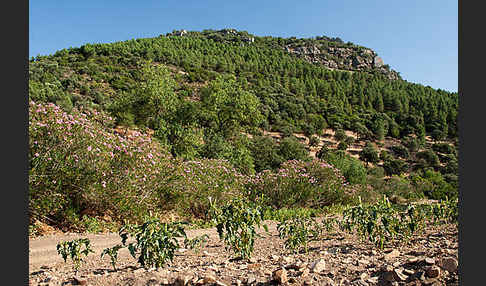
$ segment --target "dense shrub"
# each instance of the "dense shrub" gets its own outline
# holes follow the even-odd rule
[[[353,157],[341,150],[340,151],[330,152],[324,158],[328,163],[339,169],[342,174],[349,183],[354,184],[364,184],[366,181],[366,168],[360,160]]]
[[[237,171],[227,160],[213,159],[196,160],[183,162],[179,179],[170,183],[164,195],[164,199],[169,205],[177,207],[181,214],[189,217],[206,218],[207,212],[210,206],[209,201],[210,197],[221,203],[225,203],[234,197],[244,194],[244,187],[248,178]]]
[[[334,138],[338,141],[343,141],[347,137],[344,130],[342,129],[337,129],[334,135]]]
[[[421,192],[427,197],[433,199],[437,199],[454,198],[458,196],[457,189],[445,180],[441,173],[431,170],[425,170],[421,172],[411,176],[411,181],[417,189]]]
[[[432,145],[432,150],[435,150],[433,151],[438,152],[446,154],[451,154],[455,155],[456,151],[455,147],[446,143],[436,143]]]
[[[390,147],[391,150],[396,157],[407,159],[410,155],[408,149],[403,146],[399,145],[395,145]]]
[[[278,146],[276,142],[270,137],[266,136],[255,136],[251,141],[249,148],[254,159],[255,165],[255,171],[260,172],[266,169],[269,170],[273,170],[277,169],[284,160],[282,158],[278,152]]]
[[[385,172],[388,176],[395,175],[399,175],[406,171],[408,168],[408,164],[404,161],[400,159],[388,159],[384,161],[383,166]]]
[[[419,152],[416,155],[418,159],[423,159],[425,164],[423,165],[426,165],[422,167],[438,167],[439,165],[439,158],[436,153],[429,149],[427,149],[427,150]]]
[[[319,159],[308,162],[293,160],[285,162],[276,172],[266,170],[257,174],[251,178],[248,184],[248,188],[251,198],[255,199],[263,195],[264,200],[266,204],[277,208],[288,207],[320,207],[335,203],[343,203],[347,201],[353,190],[348,184],[345,179],[335,167]]]
[[[339,150],[345,151],[348,147],[348,144],[346,142],[342,141],[341,143],[340,141],[337,147],[338,151]]]
[[[361,160],[367,163],[368,166],[368,163],[377,163],[379,160],[379,156],[378,152],[376,148],[371,142],[367,142],[365,146],[362,150],[359,155]]]
[[[31,218],[54,221],[62,224],[79,215],[82,210],[89,210],[100,215],[110,208],[118,219],[127,218],[135,219],[148,210],[157,208],[160,203],[153,199],[154,189],[162,189],[173,176],[174,163],[169,154],[149,137],[138,132],[133,132],[132,137],[128,139],[103,127],[113,125],[113,119],[95,111],[83,111],[73,110],[72,114],[68,114],[53,104],[36,103],[30,100],[29,108],[29,207]]]
[[[280,145],[279,143],[278,153],[284,161],[289,160],[310,160],[309,153],[304,144],[302,144],[296,137],[292,136],[291,137],[287,137],[281,140]]]
[[[309,146],[315,147],[318,146],[319,142],[319,138],[315,136],[311,136],[309,140]]]

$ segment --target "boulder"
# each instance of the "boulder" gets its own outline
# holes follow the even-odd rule
[[[275,270],[272,275],[273,280],[279,283],[280,284],[284,284],[288,282],[287,272],[284,268],[280,268],[276,270]]]

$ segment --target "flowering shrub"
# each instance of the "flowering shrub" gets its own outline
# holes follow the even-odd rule
[[[155,208],[162,203],[158,201],[153,190],[161,189],[172,176],[170,171],[175,168],[175,162],[162,147],[149,137],[138,132],[132,132],[131,137],[126,138],[105,127],[113,124],[113,119],[96,111],[74,109],[69,115],[53,103],[48,104],[29,102],[29,208],[32,218],[68,224],[84,210],[89,210],[96,214],[101,214],[110,208],[117,219],[129,218],[135,220],[148,210]]]
[[[221,203],[226,202],[237,195],[242,194],[248,178],[240,173],[226,160],[214,159],[200,159],[202,160],[187,161],[182,163],[181,172],[179,179],[172,182],[170,188],[168,195],[171,199],[165,198],[173,204],[177,205],[180,210],[186,214],[190,214],[197,218],[206,218],[209,207],[209,196]]]
[[[335,203],[341,203],[345,201],[353,191],[345,179],[336,168],[319,159],[308,162],[293,160],[284,162],[276,172],[265,170],[251,177],[247,185],[250,198],[254,200],[262,196],[265,204],[278,208],[287,207],[320,207]]]

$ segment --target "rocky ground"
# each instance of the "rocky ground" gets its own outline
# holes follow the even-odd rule
[[[100,260],[100,254],[103,249],[121,243],[118,234],[81,235],[77,234],[58,234],[29,239],[29,285],[229,285],[419,285],[459,285],[458,270],[458,228],[453,225],[430,226],[422,233],[417,235],[408,243],[386,246],[383,251],[366,242],[362,242],[355,236],[340,232],[327,234],[319,241],[310,242],[310,253],[293,253],[283,248],[284,243],[278,236],[275,222],[269,222],[269,234],[260,229],[262,237],[256,241],[253,256],[250,260],[234,260],[231,253],[225,249],[214,228],[187,231],[188,237],[198,236],[205,233],[209,235],[209,243],[197,253],[188,249],[179,249],[173,261],[163,268],[145,270],[131,257],[126,249],[122,249],[119,254],[118,270],[114,271],[107,256]],[[71,262],[64,263],[62,259],[56,252],[56,245],[59,241],[70,240],[81,237],[89,237],[95,253],[89,255],[77,274],[73,270]]]

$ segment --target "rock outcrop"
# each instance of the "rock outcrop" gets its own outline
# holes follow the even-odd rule
[[[290,53],[302,58],[309,62],[321,64],[330,69],[354,71],[368,71],[376,70],[386,75],[389,79],[393,79],[395,80],[400,78],[399,74],[395,71],[390,69],[376,53],[370,49],[361,47],[331,46],[320,45],[300,46],[286,45],[285,50]]]

